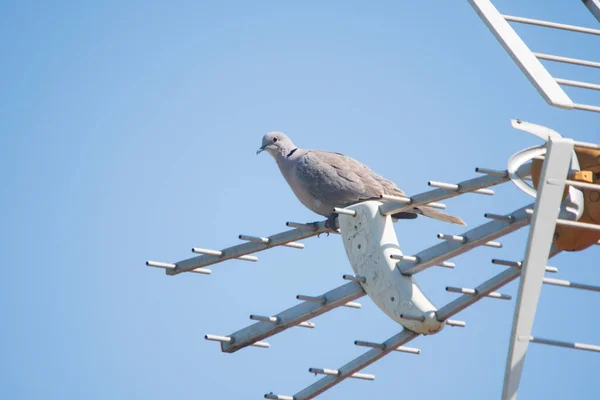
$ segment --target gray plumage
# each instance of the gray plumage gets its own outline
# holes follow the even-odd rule
[[[282,174],[297,197],[306,207],[316,213],[327,217],[331,216],[334,207],[345,207],[363,201],[371,199],[378,199],[381,194],[400,196],[407,196],[394,183],[375,173],[365,165],[354,159],[339,153],[335,153],[319,150],[308,150],[297,148],[287,136],[280,132],[271,132],[263,137],[262,145],[258,152],[266,151],[274,157]],[[420,206],[393,216],[397,218],[413,218],[420,214],[443,221],[462,225],[466,225],[462,219],[436,210],[427,206]]]

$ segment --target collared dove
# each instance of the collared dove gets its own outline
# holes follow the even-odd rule
[[[296,196],[302,204],[312,211],[328,218],[331,227],[335,216],[333,212],[333,207],[344,207],[371,199],[379,199],[382,194],[407,197],[405,193],[392,182],[378,175],[365,165],[352,158],[339,153],[335,153],[319,150],[307,150],[298,148],[286,135],[280,132],[271,132],[263,136],[262,145],[256,154],[266,151],[274,158],[282,174]],[[462,225],[466,225],[462,219],[439,211],[427,206],[419,206],[391,216],[398,219],[414,219],[419,214],[446,222]]]

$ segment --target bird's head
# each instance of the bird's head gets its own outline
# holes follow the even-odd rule
[[[270,132],[263,136],[262,141],[262,145],[259,149],[256,154],[266,151],[271,155],[276,158],[279,156],[287,157],[296,147],[288,137],[284,134],[280,132]]]

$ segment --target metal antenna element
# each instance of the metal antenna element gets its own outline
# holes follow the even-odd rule
[[[451,191],[464,192],[459,184],[452,184],[434,181],[429,181],[428,184],[429,186]],[[487,195],[494,195],[494,191],[490,189],[477,189],[470,192],[473,193]]]
[[[504,221],[510,223],[511,223],[515,220],[514,219],[511,215],[507,216],[489,213],[484,214],[484,217],[490,219]]]
[[[385,344],[380,343],[376,343],[364,341],[357,340],[353,343],[357,346],[367,347],[374,348],[382,350],[386,348]],[[401,346],[393,350],[400,352],[402,352],[419,355],[422,351],[420,349]]]
[[[521,268],[522,266],[522,261],[517,262],[504,260],[497,259],[493,259],[491,260],[492,264],[501,265],[507,266],[515,268]],[[556,267],[546,266],[545,267],[545,271],[548,272],[554,273],[558,273],[558,269]]]
[[[446,325],[456,327],[466,327],[466,322],[463,321],[446,319],[445,321]]]
[[[591,291],[600,292],[600,286],[589,285],[587,284],[577,283],[566,280],[557,279],[549,278],[543,278],[543,283],[550,285],[570,288]]]
[[[383,194],[380,195],[380,199],[389,203],[395,203],[409,205],[415,205],[415,200],[411,198]],[[428,202],[423,204],[433,208],[442,209],[446,209],[446,206],[444,204],[436,202]],[[391,212],[382,212],[382,214],[387,215],[396,214]]]
[[[280,395],[273,394],[272,392],[264,395],[264,398],[268,399],[279,400],[296,400],[294,396]]]
[[[338,376],[342,373],[338,370],[332,369],[310,368],[309,367],[309,372],[315,374],[315,375],[319,374],[335,376]],[[347,377],[352,378],[366,380],[375,380],[375,375],[369,374],[359,373],[355,373]]]
[[[446,291],[456,293],[467,294],[472,295],[476,295],[478,294],[476,289],[463,288],[453,287],[446,287]],[[487,297],[506,300],[510,300],[513,298],[509,295],[495,292],[491,292],[485,295]]]
[[[586,223],[573,221],[562,219],[557,219],[554,224],[558,225],[567,226],[576,228],[589,230],[600,231],[600,225],[590,223]],[[526,213],[530,216],[534,215],[534,210],[530,208],[526,209]]]
[[[596,345],[587,344],[574,342],[574,343],[558,341],[554,340],[540,338],[538,337],[530,336],[528,337],[519,337],[518,340],[520,341],[536,343],[568,348],[573,349],[583,350],[596,352],[600,352],[600,346]]]
[[[227,336],[223,336],[213,335],[207,334],[206,336],[205,334],[205,339],[211,341],[217,341],[223,343],[233,343],[234,339],[231,337]],[[258,341],[251,344],[250,345],[252,346],[264,348],[268,348],[270,347],[269,343]]]
[[[436,236],[440,239],[444,240],[457,242],[462,243],[467,243],[469,239],[465,236],[455,235],[451,235],[440,233]],[[482,244],[484,246],[496,248],[501,248],[502,244],[498,242],[490,241]]]
[[[266,237],[258,237],[246,235],[241,234],[243,235],[239,235],[239,239],[257,243],[262,243],[267,244],[267,245],[271,243],[271,239]],[[306,246],[304,244],[293,242],[290,242],[282,244],[282,246],[287,247],[301,249],[302,249]]]
[[[166,263],[153,261],[146,261],[146,265],[152,267],[167,269],[172,269],[177,268],[175,264]],[[196,269],[188,271],[190,272],[202,274],[209,275],[213,272],[209,269],[203,268],[198,268]]]
[[[497,170],[482,168],[475,168],[475,172],[492,176],[508,178],[508,171],[504,170]]]
[[[224,252],[220,251],[207,249],[199,248],[192,248],[192,252],[198,254],[213,255],[211,256],[222,257]],[[256,256],[242,255],[238,257],[235,257],[235,259],[247,261],[254,262],[258,261],[258,258]]]
[[[343,208],[334,207],[333,212],[334,210],[334,213],[343,215],[356,216],[356,211]]]
[[[275,324],[279,324],[282,320],[278,317],[272,316],[267,317],[265,316],[255,315],[251,315],[248,317],[252,320],[267,322],[270,322]],[[304,321],[302,322],[301,322],[297,325],[296,326],[308,328],[315,328],[316,325],[313,323],[308,321]]]
[[[343,277],[344,280],[355,281],[355,282],[364,283],[366,282],[366,278],[362,276],[357,276],[344,274]]]

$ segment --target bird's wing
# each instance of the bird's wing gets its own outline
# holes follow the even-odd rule
[[[296,176],[306,190],[310,192],[315,198],[325,204],[333,206],[346,206],[361,201],[377,198],[382,194],[391,194],[400,196],[405,194],[394,183],[376,174],[365,165],[353,159],[342,154],[316,150],[310,150],[298,162],[296,166]]]

